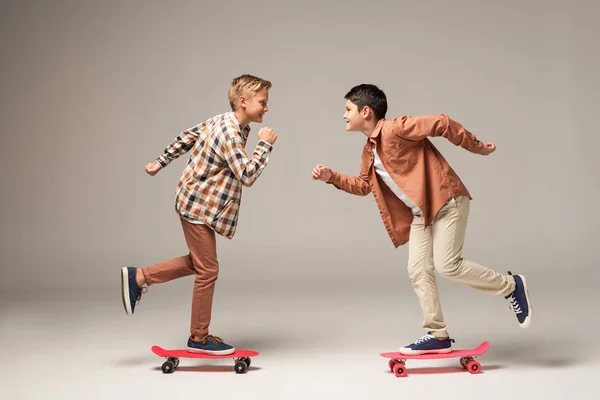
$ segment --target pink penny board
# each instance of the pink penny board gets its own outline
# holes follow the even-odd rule
[[[489,342],[482,342],[476,349],[466,349],[456,350],[446,353],[432,353],[416,355],[409,355],[398,352],[389,352],[381,353],[380,356],[391,359],[388,364],[392,372],[398,377],[403,377],[407,376],[407,370],[405,364],[407,359],[435,359],[456,358],[460,358],[460,364],[472,374],[476,374],[481,372],[481,364],[474,360],[478,356],[482,355],[489,347]]]
[[[251,363],[250,357],[254,357],[260,354],[258,352],[251,350],[237,350],[233,353],[225,355],[216,355],[190,352],[186,350],[182,349],[166,350],[159,346],[152,346],[151,350],[160,357],[168,358],[166,359],[161,368],[164,373],[173,373],[179,364],[179,358],[194,358],[217,359],[231,358],[235,360],[234,371],[237,373],[246,373]]]

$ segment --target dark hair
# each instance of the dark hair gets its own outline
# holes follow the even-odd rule
[[[369,84],[362,84],[352,88],[345,96],[346,99],[357,105],[359,111],[363,109],[366,105],[373,110],[376,121],[385,117],[387,110],[387,101],[385,93],[375,85]]]

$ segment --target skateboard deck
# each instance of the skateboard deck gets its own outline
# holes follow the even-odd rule
[[[411,359],[420,359],[422,360],[454,358],[460,358],[460,365],[472,374],[477,374],[481,372],[481,364],[475,360],[475,358],[482,355],[489,347],[489,342],[482,342],[476,349],[465,349],[453,350],[447,353],[433,353],[414,355],[409,355],[398,352],[389,352],[381,353],[380,356],[390,359],[388,363],[391,371],[398,377],[406,377],[408,373],[406,366],[406,360]]]
[[[256,357],[259,353],[252,350],[237,350],[233,353],[225,355],[216,355],[190,352],[183,349],[167,350],[159,346],[152,346],[151,350],[160,357],[163,357],[167,359],[161,366],[162,373],[173,373],[179,364],[179,358],[194,358],[217,359],[231,358],[234,359],[234,371],[241,374],[246,373],[251,363],[251,357]]]

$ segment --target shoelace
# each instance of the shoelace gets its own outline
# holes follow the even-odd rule
[[[148,287],[147,286],[143,286],[141,291],[136,300],[136,305],[140,303],[142,295],[146,293],[148,289]]]
[[[217,344],[224,342],[222,341],[224,340],[219,337],[208,334],[202,341],[203,345],[206,345],[207,340],[211,340]]]
[[[522,312],[520,305],[517,301],[515,296],[513,295],[511,295],[508,300],[509,302],[509,308],[515,312],[517,314],[523,313]]]
[[[415,342],[415,344],[419,344],[423,342],[429,341],[433,339],[434,339],[434,337],[430,335],[425,335],[421,337]]]

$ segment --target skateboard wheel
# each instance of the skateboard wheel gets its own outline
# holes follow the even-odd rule
[[[392,372],[394,372],[394,366],[396,365],[396,361],[394,359],[390,359],[388,363],[389,367]]]
[[[466,367],[468,371],[472,374],[477,374],[481,372],[481,366],[479,362],[472,360],[470,361],[468,361]]]
[[[234,368],[235,372],[239,374],[243,374],[247,372],[248,366],[248,364],[244,361],[237,361],[235,364]]]
[[[178,367],[179,363],[179,358],[175,357],[169,357],[168,360],[169,361],[173,362],[176,369]]]
[[[248,368],[250,367],[251,363],[251,362],[250,358],[246,357],[242,357],[237,361],[242,361],[246,363]]]
[[[163,373],[168,374],[173,373],[176,367],[174,362],[169,360],[167,360],[167,361],[163,363],[161,369]]]
[[[407,371],[405,365],[402,363],[396,363],[393,367],[393,371],[396,377],[406,377],[407,375]]]

